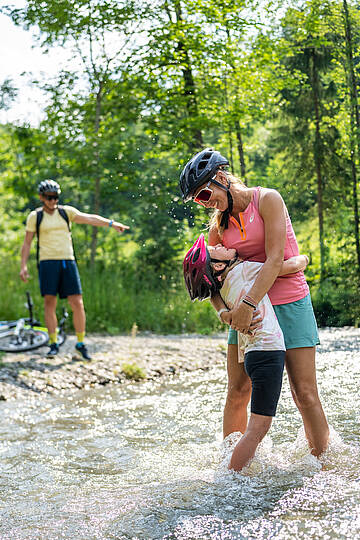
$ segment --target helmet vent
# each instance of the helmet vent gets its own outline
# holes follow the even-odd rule
[[[201,171],[205,169],[207,165],[208,161],[209,160],[203,160],[199,162],[198,166],[198,170]]]
[[[192,262],[195,263],[198,259],[200,255],[200,249],[197,249],[193,257]]]

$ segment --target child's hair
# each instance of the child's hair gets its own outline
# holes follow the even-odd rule
[[[208,226],[210,230],[212,229],[216,229],[218,234],[221,239],[224,231],[224,226],[220,225],[222,218],[223,214],[224,213],[217,209],[215,209],[210,218],[210,220]],[[244,182],[239,178],[228,172],[224,171],[222,172],[225,172],[228,178],[231,183],[236,183],[245,186]]]

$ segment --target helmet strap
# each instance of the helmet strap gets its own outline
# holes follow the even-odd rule
[[[223,212],[222,217],[220,224],[220,226],[224,228],[225,229],[227,229],[229,224],[229,220],[231,213],[233,209],[233,199],[231,194],[229,188],[227,190],[228,208]]]

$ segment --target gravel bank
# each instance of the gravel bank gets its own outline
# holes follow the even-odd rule
[[[81,359],[75,351],[75,337],[70,336],[62,347],[58,356],[53,359],[46,359],[47,347],[23,354],[6,354],[0,358],[0,400],[7,400],[45,392],[50,394],[66,392],[72,389],[85,389],[110,383],[121,384],[141,378],[150,380],[155,378],[173,376],[182,371],[206,370],[216,364],[225,364],[226,352],[226,333],[210,336],[186,335],[172,335],[164,336],[151,334],[132,336],[89,336],[86,340],[93,358],[89,363]],[[318,349],[319,353],[342,351],[352,352],[360,351],[360,329],[348,328],[328,328],[320,330],[321,344]]]
[[[0,358],[0,400],[7,400],[38,393],[60,393],[74,389],[85,389],[111,383],[124,383],[140,379],[153,379],[159,377],[172,376],[181,371],[206,370],[217,363],[224,363],[226,355],[226,333],[220,335],[208,336],[185,335],[163,336],[150,334],[133,336],[88,336],[86,342],[92,357],[92,361],[84,361],[75,350],[76,337],[70,336],[60,350],[59,355],[52,359],[46,358],[47,347],[19,354],[6,354]]]

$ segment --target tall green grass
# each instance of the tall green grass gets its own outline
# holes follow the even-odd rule
[[[209,334],[222,328],[209,301],[191,303],[185,290],[181,275],[169,283],[148,279],[144,268],[142,274],[134,276],[128,267],[105,267],[98,265],[92,270],[80,264],[79,268],[82,282],[84,301],[87,318],[87,331],[113,334],[128,333],[136,326],[139,331],[149,331],[157,333],[196,333]],[[35,265],[29,265],[31,278],[26,285],[19,279],[19,267],[15,263],[3,264],[0,267],[3,285],[0,289],[0,319],[13,319],[26,315],[25,301],[26,302],[25,292],[29,290],[33,297],[35,315],[43,322],[43,302],[40,294],[36,269]],[[64,300],[58,303],[58,315],[61,311],[61,305],[66,304]]]
[[[208,334],[224,329],[217,319],[209,301],[191,303],[187,294],[180,274],[169,281],[157,279],[145,268],[132,268],[128,264],[121,266],[105,266],[98,264],[92,270],[84,265],[80,268],[87,319],[87,331],[114,334],[129,333],[135,328],[141,331],[169,334],[186,333],[197,333]],[[312,298],[315,312],[319,326],[360,325],[360,294],[355,283],[351,284],[345,281],[339,282],[329,278],[320,286],[312,286]],[[33,297],[35,315],[43,322],[43,302],[40,295],[37,274],[35,265],[30,265],[31,280],[26,284],[22,283],[19,277],[19,267],[13,262],[7,263],[3,261],[0,265],[2,284],[0,288],[0,319],[13,319],[26,315],[25,293],[28,289]],[[61,305],[66,304],[64,300],[59,302],[58,315],[61,311]],[[70,317],[69,330],[72,330]]]

